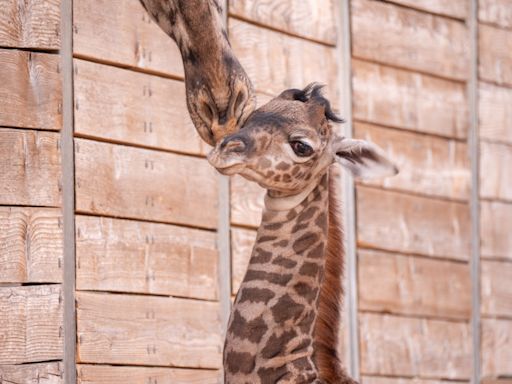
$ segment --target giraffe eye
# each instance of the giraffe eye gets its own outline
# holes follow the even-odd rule
[[[290,142],[290,145],[296,155],[300,157],[307,157],[312,155],[313,153],[313,148],[309,145],[301,141],[297,140]]]

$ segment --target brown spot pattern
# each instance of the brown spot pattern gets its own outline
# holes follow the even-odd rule
[[[286,351],[286,347],[290,341],[297,337],[298,335],[296,331],[292,329],[284,332],[279,336],[272,334],[267,341],[266,346],[262,349],[261,354],[263,358],[269,359],[275,357],[275,356],[284,354]]]
[[[282,267],[290,269],[295,267],[297,264],[297,262],[291,259],[280,256],[279,256],[274,260],[273,259],[272,264],[282,266]]]
[[[287,320],[292,319],[297,320],[305,309],[304,305],[300,304],[296,302],[291,298],[289,294],[284,294],[278,301],[271,309],[272,314],[274,318],[275,322],[281,324]]]
[[[233,320],[230,329],[231,333],[241,339],[246,339],[254,343],[260,342],[262,338],[268,329],[267,325],[261,316],[254,319],[250,321],[248,321],[241,315],[239,311],[235,311],[233,314]]]
[[[250,374],[254,370],[255,366],[255,356],[252,355],[246,352],[241,353],[232,351],[227,353],[227,358],[226,360],[227,364],[227,368],[231,373],[235,374],[239,372],[246,374]]]
[[[265,288],[243,288],[242,292],[241,290],[240,302],[247,302],[245,301],[254,302],[262,302],[266,304],[275,296],[275,293],[269,289]]]
[[[293,247],[294,251],[299,254],[305,251],[309,248],[319,239],[319,235],[314,233],[306,233],[300,237],[294,242]]]
[[[291,274],[281,274],[269,272],[260,271],[252,270],[248,270],[245,277],[244,281],[264,280],[277,285],[286,286],[293,277]]]

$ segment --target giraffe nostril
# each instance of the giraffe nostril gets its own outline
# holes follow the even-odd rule
[[[240,153],[245,151],[246,145],[244,141],[242,139],[238,138],[234,138],[227,141],[223,142],[221,148],[228,152],[233,152]]]

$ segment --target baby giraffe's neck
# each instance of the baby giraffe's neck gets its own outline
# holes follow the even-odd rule
[[[272,383],[277,382],[310,383],[319,382],[319,372],[314,357],[314,332],[320,302],[319,297],[324,274],[325,248],[327,242],[329,193],[328,176],[324,175],[320,182],[298,206],[287,210],[265,210],[246,274],[237,295],[229,323],[224,353],[225,378],[227,383]]]

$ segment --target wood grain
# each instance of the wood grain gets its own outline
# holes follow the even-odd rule
[[[356,188],[357,198],[357,237],[358,245],[362,247],[378,248],[386,250],[461,260],[468,260],[470,249],[470,218],[469,205],[460,203],[437,200],[360,186]]]
[[[62,103],[61,78],[59,71],[59,56],[56,54],[36,53],[25,51],[0,49],[0,84],[3,84],[0,88],[0,125],[14,127],[37,128],[52,130],[59,130],[62,125],[61,107]]]
[[[138,0],[75,0],[73,4],[73,49],[75,55],[102,60],[117,64],[183,77],[183,68],[180,53],[174,41],[161,30],[151,19]]]
[[[482,334],[481,349],[482,363],[482,377],[508,377],[512,376],[512,367],[510,363],[512,360],[512,320],[483,319],[481,324]]]
[[[0,329],[0,364],[16,364],[61,359],[63,352],[62,329],[62,318],[61,285],[38,285],[36,286],[4,287],[0,288]]]
[[[506,30],[483,24],[479,24],[478,33],[479,55],[478,59],[479,67],[479,77],[483,80],[493,82],[498,84],[512,86],[512,30]]]
[[[222,345],[218,303],[163,297],[77,292],[77,332],[78,338],[77,363],[95,363],[168,366],[203,368],[219,368],[221,363],[221,349]]]
[[[334,13],[334,6],[332,0],[310,0],[297,2],[292,0],[229,0],[229,12],[231,16],[234,16],[289,33],[297,36],[315,40],[332,45],[336,45],[336,29]]]
[[[507,88],[498,86],[483,82],[479,82],[479,100],[478,109],[479,117],[479,132],[481,138],[512,144],[512,130],[510,126],[512,119],[512,108],[509,107],[512,105],[512,88]]]
[[[484,316],[507,316],[512,318],[512,262],[490,261],[484,260],[481,264],[481,311]]]
[[[409,318],[367,313],[359,315],[361,351],[361,374],[373,375],[421,377],[468,380],[471,374],[471,339],[469,322],[458,322]]]
[[[61,218],[61,211],[56,209],[13,207],[0,207],[0,283],[62,282],[62,260],[63,254]]]
[[[218,256],[215,233],[167,225],[96,217],[76,216],[76,252],[77,268],[76,285],[78,290],[92,290],[160,294],[214,300],[218,298],[217,285],[217,270]]]
[[[352,60],[353,111],[354,118],[368,122],[449,137],[466,138],[469,126],[466,87],[462,84],[429,76],[370,63],[359,60]]]
[[[0,128],[0,204],[11,205],[61,206],[61,164],[60,141],[58,133]]]
[[[231,232],[231,244],[232,266],[232,295],[236,294],[245,275],[249,261],[256,238],[256,231],[240,228],[232,227]]]
[[[452,199],[468,200],[469,196],[470,180],[469,162],[467,145],[458,141],[397,130],[383,128],[373,125],[354,122],[354,133],[356,137],[376,143],[386,152],[388,156],[398,167],[400,171],[398,175],[382,179],[377,179],[364,182],[366,184]]]
[[[507,200],[512,201],[512,173],[510,169],[510,164],[512,164],[512,145],[508,144],[492,143],[480,141],[480,195],[482,198]]]
[[[471,312],[471,286],[469,266],[464,263],[429,259],[417,257],[390,254],[367,250],[358,250],[359,309],[364,310],[410,315],[462,319],[469,319]]]
[[[2,383],[11,384],[32,384],[36,383],[41,384],[64,384],[63,373],[63,364],[60,362],[50,362],[46,363],[41,363],[18,365],[0,365],[0,376]]]
[[[333,100],[333,105],[337,105],[339,88],[335,82],[337,74],[337,49],[263,28],[232,18],[229,23],[229,36],[235,53],[258,91],[276,95],[288,88],[302,88],[311,82],[319,82],[327,85],[325,94]]]
[[[479,21],[483,22],[497,25],[504,28],[512,28],[512,8],[510,5],[510,0],[479,0],[478,5],[478,17]]]
[[[453,384],[453,381],[445,380],[433,380],[414,378],[389,378],[374,376],[362,376],[362,384]],[[466,381],[458,382],[459,383],[469,383],[469,381],[465,382]]]
[[[215,228],[217,224],[217,216],[218,196],[216,171],[203,159],[149,150],[97,142],[81,139],[75,139],[76,197],[76,211],[105,215],[191,225],[206,228]]]
[[[0,46],[10,47],[47,49],[48,50],[60,48],[60,0],[48,0],[43,2],[35,0],[24,1],[22,2],[15,0],[0,0],[0,7],[2,11],[0,14]]]
[[[392,4],[368,0],[352,0],[351,4],[352,52],[355,57],[420,71],[458,80],[466,80],[469,75],[469,35],[468,30],[463,22],[457,21],[396,6]]]
[[[510,228],[512,228],[512,204],[497,202],[480,201],[480,213],[481,217],[480,224],[481,250],[481,258],[495,258],[508,259],[512,260],[512,236],[510,236]]]
[[[208,147],[199,137],[190,119],[185,100],[185,87],[183,82],[149,75],[75,59],[74,64],[75,72],[74,76],[75,132],[80,135],[142,145],[195,154],[206,154]]]
[[[240,176],[236,175],[230,179],[231,205],[231,222],[234,224],[248,226],[256,228],[260,224],[266,191],[261,187],[255,183],[247,180]]]
[[[165,384],[215,384],[219,383],[219,371],[211,370],[195,370],[164,368],[133,367],[123,366],[113,366],[87,365],[81,364],[77,366],[77,384],[125,384],[128,376],[131,384],[148,384],[152,383]]]
[[[450,1],[443,0],[388,0],[394,3],[417,9],[421,11],[425,11],[441,15],[464,20],[469,16],[469,2],[466,0],[448,0]]]

